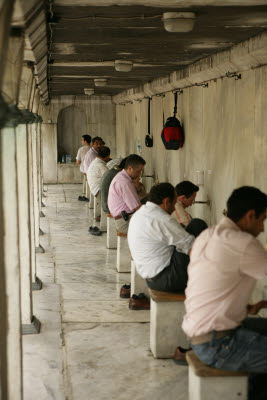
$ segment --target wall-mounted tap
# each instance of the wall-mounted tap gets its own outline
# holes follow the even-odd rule
[[[207,204],[209,207],[211,205],[211,201],[209,200],[205,201],[195,201],[194,204]]]

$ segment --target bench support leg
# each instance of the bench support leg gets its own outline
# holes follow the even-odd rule
[[[155,358],[172,358],[174,355],[176,347],[180,346],[184,348],[189,348],[189,343],[181,327],[183,318],[185,312],[184,303],[183,301],[173,302],[155,302],[151,297],[150,326],[150,346],[152,353]]]
[[[248,384],[248,379],[246,376],[228,377],[202,377],[196,376],[192,368],[189,368],[189,382],[188,386],[189,394],[188,400],[225,400],[227,399],[232,400],[247,400]]]
[[[130,251],[128,245],[127,237],[117,236],[117,262],[116,266],[118,272],[131,272],[131,258]]]

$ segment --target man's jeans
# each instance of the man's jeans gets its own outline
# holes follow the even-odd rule
[[[234,371],[245,371],[254,373],[249,378],[249,400],[267,400],[267,318],[248,318],[243,321],[242,326],[233,331],[233,333],[218,339],[213,339],[209,342],[192,346],[193,350],[200,360],[206,364],[219,369]]]

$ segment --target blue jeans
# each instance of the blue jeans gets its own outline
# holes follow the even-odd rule
[[[218,339],[213,339],[209,342],[192,346],[193,350],[200,360],[206,364],[215,368],[233,371],[247,371],[253,373],[249,378],[249,400],[267,400],[267,318],[246,318],[240,327],[235,330],[228,335]]]

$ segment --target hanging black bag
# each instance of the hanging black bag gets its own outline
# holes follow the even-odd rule
[[[149,98],[148,101],[148,133],[145,138],[145,145],[148,147],[153,147],[153,139],[150,134],[150,104],[151,98]]]
[[[161,133],[161,137],[164,145],[167,150],[177,150],[183,146],[184,142],[184,132],[179,120],[176,118],[177,108],[177,92],[175,92],[174,96],[175,100],[174,113],[173,117],[169,117],[164,125],[163,129]]]

